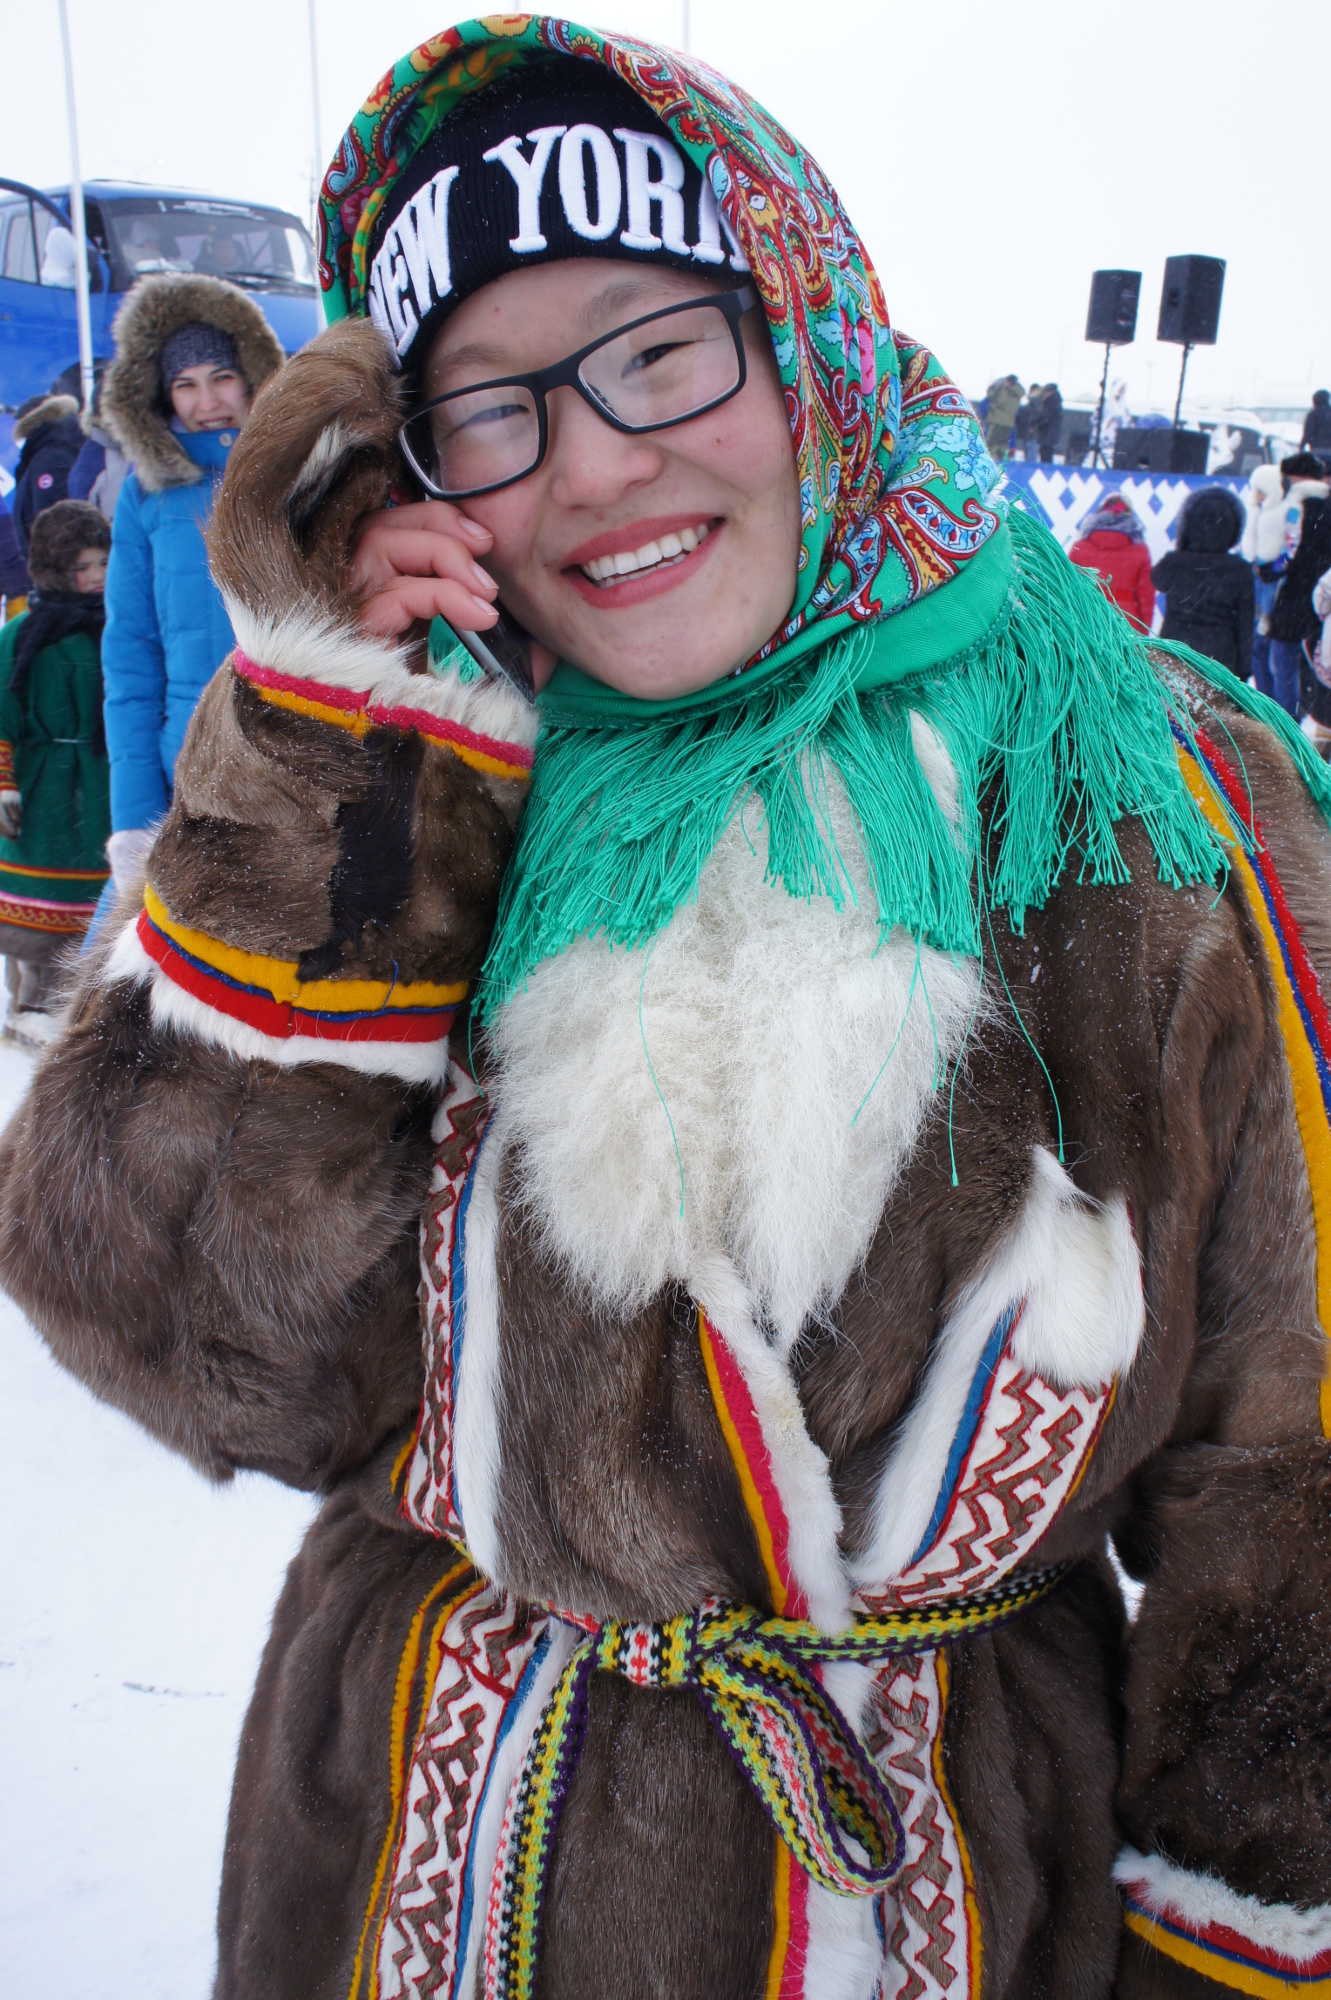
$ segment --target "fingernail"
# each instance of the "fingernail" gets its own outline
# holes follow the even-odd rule
[[[492,594],[496,591],[497,587],[493,579],[477,564],[473,563],[472,568],[473,581],[487,596]]]
[[[488,620],[496,616],[495,607],[490,601],[473,597],[473,605],[477,613],[482,615]]]
[[[470,517],[463,515],[459,517],[459,529],[475,540],[484,540],[488,542],[492,539],[490,531],[481,524]]]

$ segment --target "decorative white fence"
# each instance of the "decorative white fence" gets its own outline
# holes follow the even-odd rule
[[[1008,461],[999,491],[1044,521],[1066,549],[1079,538],[1087,521],[1111,492],[1120,492],[1129,501],[1142,525],[1153,564],[1172,547],[1178,516],[1190,492],[1217,485],[1234,492],[1243,508],[1247,482],[1233,478],[1115,471]]]

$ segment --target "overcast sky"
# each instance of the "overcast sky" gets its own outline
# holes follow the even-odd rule
[[[1098,383],[1102,353],[1083,342],[1090,272],[1098,266],[1142,269],[1141,340],[1114,358],[1136,404],[1172,408],[1180,351],[1153,342],[1164,257],[1193,251],[1229,260],[1218,346],[1193,354],[1188,388],[1226,401],[1300,404],[1331,376],[1331,260],[1326,206],[1331,23],[1329,0],[1118,0],[1102,7],[1063,0],[860,0],[690,0],[692,49],[743,84],[799,135],[834,180],[878,267],[895,324],[926,341],[973,396],[1008,368],[1076,394]],[[208,9],[162,0],[70,0],[84,176],[154,181],[288,206],[308,217],[313,152],[307,0],[230,0]],[[5,7],[0,174],[50,186],[69,177],[56,0]],[[322,169],[349,117],[381,74],[412,45],[465,14],[427,0],[317,0]],[[595,0],[584,18],[652,40],[682,44],[684,0]]]

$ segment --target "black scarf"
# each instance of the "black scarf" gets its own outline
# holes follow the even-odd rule
[[[33,599],[19,626],[9,684],[10,692],[25,703],[32,662],[38,653],[75,632],[86,632],[99,643],[105,620],[103,593],[57,592],[42,592]],[[106,746],[99,711],[95,751],[100,755]]]

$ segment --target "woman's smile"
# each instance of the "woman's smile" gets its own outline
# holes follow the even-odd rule
[[[640,603],[686,583],[715,549],[715,535],[724,526],[721,517],[703,518],[678,515],[638,522],[592,539],[575,550],[561,573],[582,597],[604,610]]]

